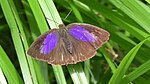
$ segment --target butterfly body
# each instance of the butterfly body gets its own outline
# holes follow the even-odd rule
[[[89,24],[77,23],[73,23],[66,26],[65,26],[62,24],[59,25],[59,29],[52,29],[39,37],[31,46],[28,51],[28,54],[34,58],[45,61],[51,64],[60,65],[74,64],[78,62],[81,62],[88,59],[92,57],[96,54],[96,50],[109,39],[109,33],[106,31],[95,26]]]
[[[60,40],[62,40],[63,41],[66,48],[71,55],[73,50],[72,49],[72,44],[70,40],[68,29],[62,24],[60,24],[59,27],[60,29],[57,30],[59,34],[60,38]]]

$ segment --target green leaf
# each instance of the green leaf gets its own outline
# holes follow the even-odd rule
[[[14,5],[13,1],[11,0],[2,0],[1,4],[2,6],[3,11],[9,26],[11,31],[11,33],[13,40],[14,44],[17,54],[19,61],[23,76],[25,83],[26,83],[30,84],[34,82],[36,84],[37,82],[37,81],[34,70],[32,62],[32,59],[29,57],[27,57],[25,50],[27,50],[28,46],[26,38],[24,33],[22,24],[15,6]],[[21,34],[19,32],[20,30]],[[32,78],[30,77],[31,75],[32,77]],[[22,37],[21,35],[22,33]]]
[[[74,83],[75,84],[88,84],[88,82],[84,72],[80,63],[77,63],[79,64],[69,65],[67,67]]]
[[[109,84],[118,84],[122,81],[121,80],[125,74],[127,70],[129,67],[129,66],[133,60],[136,55],[136,53],[137,53],[139,49],[146,40],[148,40],[149,37],[147,38],[146,39],[142,41],[129,51],[125,57],[123,59],[119,65],[117,69],[111,78],[109,82]]]
[[[5,77],[1,69],[1,66],[0,69],[0,83],[3,84],[7,84]]]
[[[21,78],[16,70],[14,66],[10,60],[1,46],[0,44],[0,54],[1,52],[0,57],[0,70],[1,68],[6,77],[9,84],[14,84],[12,83],[19,84],[23,84],[23,82]],[[0,75],[1,73],[0,77],[1,75],[0,79],[0,83],[2,84],[6,84],[6,81],[4,77],[3,78],[1,72]]]
[[[104,47],[101,47],[101,51],[102,51],[104,56],[108,63],[113,73],[115,73],[116,69],[115,65],[109,55],[106,51]]]
[[[66,1],[70,6],[74,13],[74,14],[79,22],[83,22],[82,17],[79,11],[75,6],[74,2],[70,0],[66,0]]]
[[[121,84],[126,84],[130,82],[131,81],[133,81],[140,76],[150,70],[150,60],[149,60],[137,68],[132,72],[124,77],[121,81]]]
[[[150,24],[149,23],[150,19],[149,14],[150,16],[150,8],[142,3],[141,1],[135,0],[130,1],[126,0],[119,1],[117,0],[110,0],[114,5],[120,9],[126,14],[130,17],[135,21],[143,28],[148,32],[150,33],[150,29],[149,28]]]

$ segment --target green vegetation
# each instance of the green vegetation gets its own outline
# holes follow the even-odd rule
[[[55,83],[62,84],[118,84],[150,84],[150,38],[148,38],[150,34],[150,0],[112,0],[0,0],[0,63],[0,84],[38,84],[51,84]],[[66,25],[74,22],[87,23],[98,26],[106,30],[110,33],[110,37],[109,41],[98,50],[96,55],[91,59],[84,62],[72,65],[62,66],[51,65],[34,59],[27,55],[27,51],[32,42],[40,35],[47,31],[51,28],[59,28],[57,23],[61,24],[63,23]],[[65,18],[70,11],[72,11],[66,19]]]

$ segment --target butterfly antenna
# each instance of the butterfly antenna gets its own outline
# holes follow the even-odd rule
[[[72,10],[71,9],[64,19],[65,21],[67,19],[70,14],[71,14]]]
[[[72,11],[71,9],[68,14],[66,16],[64,20],[66,20],[71,13]],[[58,24],[59,24],[59,23],[53,20],[46,17],[46,19],[50,20]]]
[[[59,24],[59,23],[53,20],[46,17],[46,19],[50,20],[58,24]]]

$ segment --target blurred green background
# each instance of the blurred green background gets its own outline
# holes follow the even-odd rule
[[[150,39],[146,37],[150,36],[150,0],[0,0],[0,84],[56,84],[54,83],[61,84],[129,84],[150,84]],[[32,42],[40,35],[52,28],[59,28],[57,23],[61,24],[63,23],[66,25],[74,22],[83,23],[88,23],[97,26],[106,30],[110,33],[110,38],[108,42],[98,50],[96,55],[91,59],[84,62],[72,65],[62,66],[51,65],[34,59],[27,55],[27,51]],[[65,18],[68,14],[68,16],[65,20]]]

